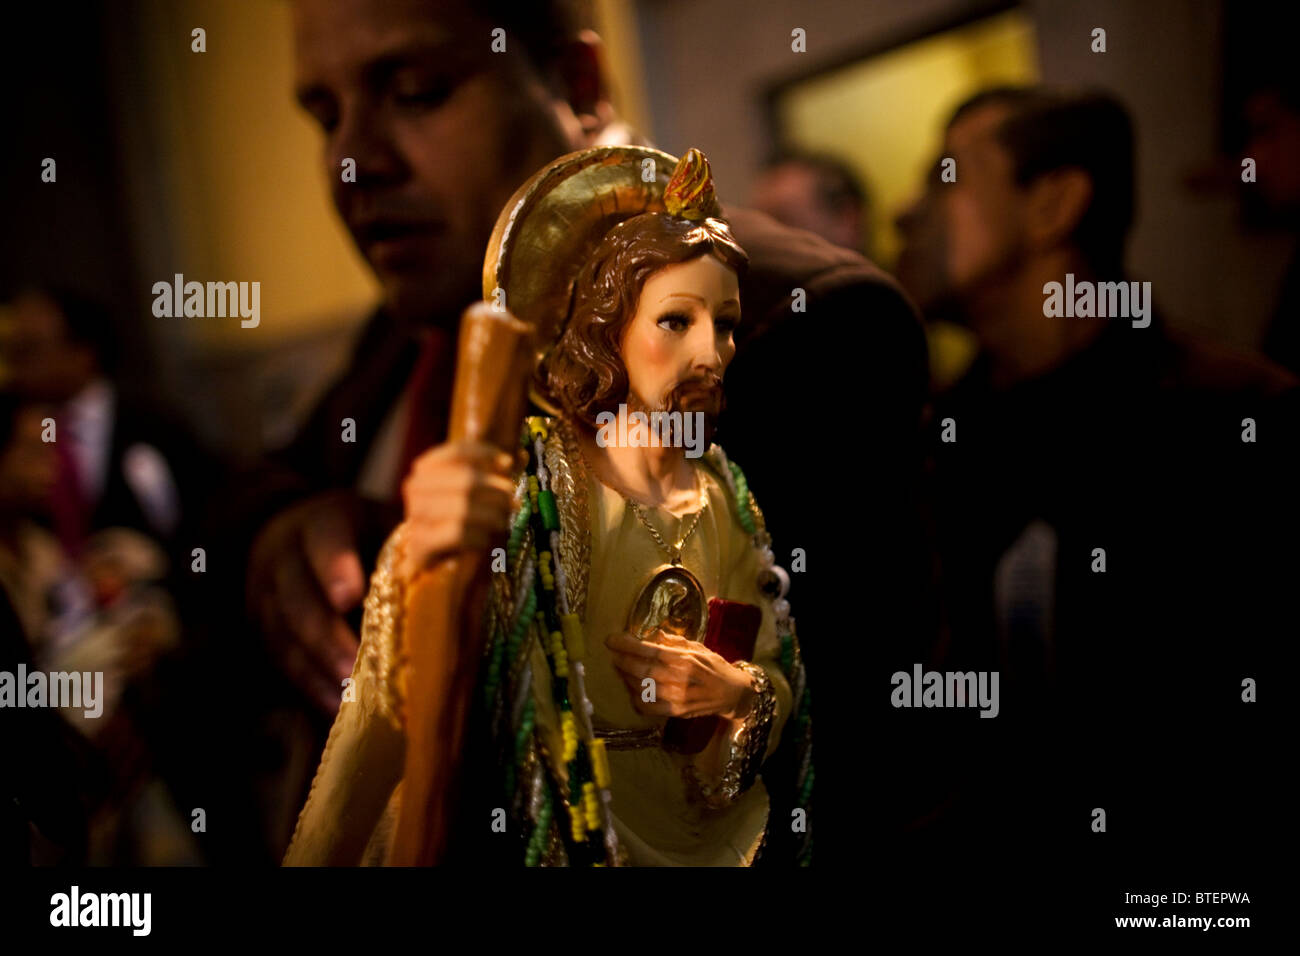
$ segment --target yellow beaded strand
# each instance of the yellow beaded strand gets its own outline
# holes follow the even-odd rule
[[[583,783],[582,792],[582,801],[588,830],[599,830],[601,825],[600,812],[600,803],[595,784],[591,782]]]
[[[566,763],[574,758],[577,752],[579,739],[576,723],[572,711],[562,711],[560,715],[562,740],[563,744],[563,758]]]
[[[596,786],[603,790],[610,786],[610,775],[605,740],[601,738],[595,738],[588,744],[588,750]]]

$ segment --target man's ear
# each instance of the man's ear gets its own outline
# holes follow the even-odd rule
[[[559,72],[566,100],[581,125],[587,146],[595,145],[608,126],[617,120],[610,98],[605,46],[599,36],[591,29],[583,29],[566,46],[560,59]]]
[[[1075,231],[1091,204],[1093,195],[1093,181],[1086,171],[1077,167],[1065,167],[1039,176],[1028,188],[1027,219],[1027,232],[1031,242],[1041,248],[1050,248],[1066,241]]]

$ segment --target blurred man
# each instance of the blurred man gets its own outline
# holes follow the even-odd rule
[[[751,195],[751,205],[789,227],[810,231],[839,246],[870,255],[870,215],[866,193],[853,170],[839,160],[823,155],[789,151],[766,166],[754,184]]]
[[[544,163],[570,150],[627,138],[608,103],[599,44],[563,3],[478,5],[401,0],[295,0],[296,94],[324,131],[324,156],[339,213],[383,285],[384,305],[360,338],[351,366],[320,404],[278,464],[232,484],[227,504],[256,535],[247,564],[247,603],[281,669],[316,703],[321,719],[333,716],[356,653],[359,607],[379,544],[401,517],[399,487],[416,454],[445,439],[456,331],[462,309],[479,296],[482,259],[493,223],[513,190]],[[779,558],[802,546],[821,571],[797,578],[791,592],[798,607],[811,681],[817,681],[817,627],[829,635],[840,612],[830,594],[839,574],[864,574],[885,592],[902,572],[894,536],[908,534],[900,507],[886,509],[876,530],[881,548],[864,557],[870,568],[836,561],[841,529],[798,524],[818,477],[796,463],[840,427],[825,411],[847,402],[863,408],[882,447],[892,450],[868,478],[888,498],[909,493],[915,428],[925,387],[924,342],[913,311],[894,283],[860,257],[746,211],[727,207],[726,215],[751,257],[737,360],[726,384],[745,418],[720,426],[765,506]],[[860,338],[829,349],[821,331],[833,328]],[[492,52],[492,30],[505,29],[506,51]],[[799,436],[795,447],[772,447],[776,433]],[[356,442],[341,441],[343,419],[355,422]],[[344,182],[340,172],[347,160],[355,161],[356,182]],[[285,799],[289,825],[301,793]],[[901,615],[905,596],[887,607]]]
[[[1093,808],[1105,808],[1115,829],[1173,846],[1189,838],[1202,807],[1221,807],[1194,839],[1208,851],[1247,833],[1247,815],[1216,772],[1196,759],[1196,748],[1250,745],[1253,760],[1267,753],[1242,699],[1243,681],[1268,676],[1284,564],[1272,558],[1284,535],[1282,484],[1295,426],[1296,381],[1275,365],[1179,335],[1129,285],[1127,306],[1099,283],[1125,282],[1124,247],[1133,214],[1133,132],[1123,107],[1106,95],[1017,88],[991,90],[962,104],[947,127],[942,158],[955,160],[955,179],[934,171],[921,198],[899,221],[905,242],[899,277],[928,312],[958,318],[977,334],[982,352],[956,386],[937,397],[931,422],[941,569],[950,640],[935,656],[954,669],[1000,670],[1003,710],[996,730],[937,722],[934,747],[953,746],[932,759],[935,821],[1009,845],[1036,845],[1047,832],[1078,845],[1088,838]],[[1159,737],[1161,754],[1136,745]],[[1059,301],[1065,288],[1076,290],[1067,308]]]
[[[110,527],[134,528],[166,545],[176,544],[185,514],[183,488],[192,503],[202,496],[208,460],[181,425],[123,395],[115,381],[115,331],[109,310],[93,300],[68,289],[53,288],[25,291],[10,304],[12,329],[0,354],[0,363],[9,370],[9,388],[31,400],[49,403],[56,427],[52,444],[58,454],[59,472],[53,495],[55,528],[69,554],[78,555],[91,532]]]
[[[90,786],[108,788],[97,796],[85,858],[92,863],[176,862],[157,839],[164,829],[185,835],[156,772],[165,748],[179,737],[177,716],[188,709],[184,689],[165,687],[158,674],[167,655],[179,647],[181,630],[173,595],[181,575],[174,549],[182,547],[183,508],[203,495],[204,458],[182,427],[124,397],[114,382],[114,329],[106,309],[75,292],[56,288],[25,292],[13,301],[0,358],[11,393],[20,401],[7,462],[4,533],[0,533],[0,591],[22,626],[15,635],[31,668],[47,672],[95,673],[101,683],[96,712],[88,719],[74,709],[60,715],[99,751]],[[12,489],[47,472],[39,495],[8,494]],[[35,860],[49,858],[37,841]],[[177,695],[164,705],[163,696],[174,689]]]
[[[155,778],[147,739],[138,729],[148,714],[141,706],[156,658],[177,636],[169,598],[152,585],[165,563],[157,548],[137,533],[116,527],[90,537],[81,562],[71,561],[57,537],[45,528],[60,467],[54,443],[43,440],[51,408],[0,392],[0,683],[12,682],[0,695],[0,738],[16,769],[0,793],[0,857],[23,864],[73,863],[107,865],[191,862],[171,855],[169,834],[185,834],[163,784]],[[56,675],[75,675],[73,707],[55,697]],[[49,691],[30,706],[33,674],[47,675]],[[15,710],[15,696],[27,698],[28,706]]]

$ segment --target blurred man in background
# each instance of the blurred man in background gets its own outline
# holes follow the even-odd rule
[[[53,408],[10,392],[0,394],[0,659],[0,670],[14,686],[3,693],[5,752],[23,772],[8,775],[12,784],[5,792],[4,856],[14,862],[112,865],[194,863],[196,853],[155,765],[159,739],[178,726],[184,708],[159,708],[158,660],[179,643],[179,625],[172,596],[160,585],[168,568],[164,551],[139,531],[121,527],[101,528],[81,539],[75,556],[50,529],[61,465],[57,441],[47,441]],[[32,703],[30,679],[40,673],[53,694],[57,675],[72,675],[81,688],[70,705],[52,696]],[[28,708],[16,709],[14,695],[26,697]]]
[[[6,306],[8,331],[0,345],[0,373],[9,389],[31,400],[48,403],[57,428],[52,446],[58,454],[59,470],[54,495],[55,527],[69,553],[79,554],[89,533],[108,527],[133,528],[169,548],[178,542],[184,517],[190,517],[206,486],[206,465],[210,462],[182,424],[126,398],[115,382],[117,329],[107,307],[75,291],[51,286],[27,290]]]
[[[1109,95],[1007,87],[979,94],[960,106],[947,127],[942,156],[955,160],[955,179],[933,173],[919,201],[898,220],[905,242],[899,277],[928,313],[958,319],[978,336],[981,354],[956,385],[936,397],[931,421],[936,515],[948,639],[933,658],[950,670],[1000,670],[1003,710],[994,729],[934,718],[927,769],[936,813],[922,828],[986,836],[1000,846],[1032,846],[1048,831],[1076,847],[1088,838],[1093,808],[1105,808],[1112,824],[1172,847],[1194,830],[1196,815],[1211,805],[1236,822],[1222,831],[1229,839],[1259,836],[1243,797],[1206,780],[1198,749],[1249,746],[1248,765],[1267,768],[1265,746],[1242,699],[1242,682],[1269,672],[1285,566],[1273,557],[1284,544],[1284,467],[1295,432],[1295,380],[1276,365],[1179,334],[1159,314],[1110,316],[1065,315],[1047,306],[1050,284],[1127,280],[1123,252],[1134,209],[1133,132],[1126,111]],[[1131,742],[1161,739],[1159,756]]]
[[[752,188],[751,205],[787,226],[812,232],[834,244],[870,256],[870,207],[866,192],[853,170],[844,163],[830,156],[793,151],[782,154],[765,167]]]
[[[103,677],[99,716],[87,719],[74,709],[60,716],[88,742],[99,763],[82,768],[79,794],[88,804],[85,861],[100,864],[192,862],[196,857],[159,774],[168,753],[178,747],[187,690],[159,678],[184,641],[176,595],[188,570],[187,534],[207,489],[211,460],[182,423],[126,397],[115,380],[117,328],[107,307],[72,289],[51,285],[24,291],[5,307],[0,363],[6,387],[17,403],[8,465],[49,465],[50,479],[41,496],[10,496],[8,534],[0,553],[5,597],[21,623],[20,636],[31,668],[45,672],[94,673]]]

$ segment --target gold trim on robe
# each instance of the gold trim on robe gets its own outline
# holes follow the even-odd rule
[[[366,600],[360,652],[353,670],[352,698],[341,705],[285,859],[285,865],[352,865],[383,862],[399,797],[405,744],[400,715],[403,677],[402,586],[395,569],[404,531],[400,525],[383,547]],[[583,464],[572,435],[563,424],[551,430],[545,449],[561,519],[561,558],[566,568],[566,596],[584,620],[586,685],[596,727],[634,731],[661,730],[665,720],[638,714],[603,642],[607,635],[622,630],[636,595],[665,557],[620,494],[602,485]],[[653,747],[609,750],[613,817],[620,843],[630,865],[750,865],[763,841],[770,804],[761,777],[727,806],[714,810],[703,803],[690,785],[692,765],[713,767],[718,760],[718,739],[694,758]],[[791,710],[792,691],[779,665],[780,648],[771,601],[757,590],[760,555],[736,517],[727,483],[701,458],[693,462],[710,502],[697,528],[683,549],[682,564],[698,577],[707,595],[760,606],[762,619],[753,660],[768,676],[776,700],[766,753],[774,751]],[[563,750],[546,655],[532,630],[529,634],[535,719],[534,748],[559,780],[565,779],[557,761]],[[510,617],[517,580],[495,574],[487,624]],[[647,512],[665,538],[675,540],[682,520],[661,509]],[[544,862],[557,857],[554,843]]]

